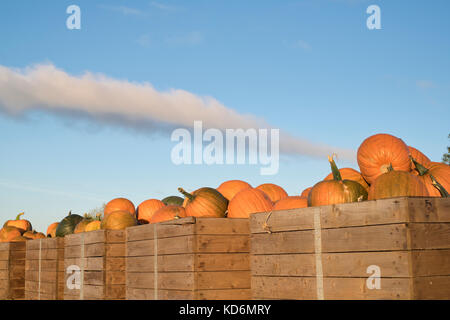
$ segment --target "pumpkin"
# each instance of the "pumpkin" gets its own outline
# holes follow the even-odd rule
[[[173,205],[169,205],[161,208],[154,213],[150,219],[149,223],[151,224],[166,221],[168,221],[181,218],[186,217],[186,212],[184,208],[180,206]]]
[[[246,182],[241,180],[229,180],[224,182],[216,189],[226,198],[226,199],[230,201],[238,192],[244,189],[251,188],[252,186]]]
[[[22,236],[18,236],[10,240],[12,242],[18,242],[30,240]]]
[[[296,196],[290,196],[283,199],[278,200],[274,205],[273,208],[274,212],[276,210],[287,210],[291,209],[304,208],[308,206],[307,203],[307,199],[306,197]]]
[[[413,156],[411,159],[419,178],[425,185],[428,191],[430,197],[448,197],[448,192],[450,192],[450,166],[442,163],[430,162],[427,168],[416,160]]]
[[[431,162],[431,160],[425,155],[414,147],[408,146],[410,157],[416,160],[417,162],[421,164],[426,168],[428,168],[430,166]],[[418,174],[418,170],[417,172],[415,165],[412,161],[412,159],[411,160],[411,172],[417,175]]]
[[[255,188],[251,188],[242,190],[236,194],[230,202],[228,209],[228,218],[249,218],[252,213],[266,212],[270,212],[273,207],[273,202],[266,193],[259,189]]]
[[[90,224],[93,220],[89,218],[85,218],[79,222],[76,226],[74,230],[74,234],[85,232],[85,228],[86,228],[88,224]]]
[[[37,232],[34,230],[30,231],[26,231],[22,236],[30,240],[37,239],[43,239],[47,237],[42,233],[40,232]]]
[[[334,160],[332,157],[328,157],[333,175],[333,180],[327,180],[321,181],[314,185],[308,196],[308,205],[309,207],[344,203],[362,201],[367,199],[368,194],[365,188],[358,182],[351,180],[343,180]]]
[[[24,215],[24,212],[22,212],[18,214],[15,220],[8,220],[2,227],[9,226],[15,227],[21,231],[21,233],[32,230],[32,226],[30,222],[27,220],[21,220],[21,216]]]
[[[112,230],[123,230],[127,228],[128,227],[135,226],[137,225],[137,221],[134,216],[131,215],[129,211],[115,211],[105,216],[101,223],[101,229]]]
[[[79,222],[83,220],[83,217],[79,215],[75,214],[71,214],[71,212],[70,211],[68,216],[67,216],[59,223],[55,233],[56,237],[63,237],[66,235],[75,233],[74,232],[75,228]]]
[[[100,230],[101,228],[101,221],[99,220],[94,220],[87,224],[85,228],[85,232],[95,231],[96,230]]]
[[[257,187],[256,188],[266,193],[269,197],[274,203],[279,200],[288,197],[288,195],[286,191],[281,187],[275,184],[269,183],[265,183],[267,184],[262,184]]]
[[[15,227],[9,226],[5,226],[1,229],[0,230],[0,240],[5,241],[10,241],[16,237],[21,236],[21,230]]]
[[[59,224],[58,222],[54,222],[56,223],[52,223],[47,229],[47,233],[46,231],[47,237],[54,238],[56,237],[56,229]]]
[[[184,199],[182,197],[176,196],[169,196],[161,200],[165,205],[173,205],[182,206]]]
[[[132,216],[135,216],[135,207],[133,203],[129,200],[125,198],[116,198],[107,203],[104,209],[104,217],[105,217],[109,214],[116,211],[125,211],[129,212]]]
[[[354,169],[350,168],[340,168],[339,171],[343,180],[352,180],[357,182],[361,184],[368,192],[369,186],[362,176],[361,173]],[[334,180],[333,173],[330,173],[324,180]]]
[[[150,199],[143,202],[138,206],[137,211],[137,218],[139,223],[142,224],[148,224],[152,216],[156,211],[165,206],[165,204],[161,201],[157,199]]]
[[[406,144],[400,139],[388,134],[376,134],[364,140],[358,149],[357,154],[357,161],[362,175],[369,185],[375,181],[377,177],[384,173],[388,172],[388,168],[391,166],[396,171],[404,171],[409,172],[411,169],[411,163],[409,157],[409,150]]]
[[[402,171],[396,171],[391,168],[388,168],[388,172],[381,175],[372,183],[369,189],[369,194],[368,199],[371,200],[388,198],[406,196],[429,196],[428,190],[423,182],[416,176],[410,172]]]
[[[307,198],[309,194],[310,190],[311,192],[312,187],[307,187],[309,188],[304,189],[301,194],[300,196],[302,197],[306,197]]]
[[[203,217],[225,217],[228,205],[228,201],[220,192],[213,188],[203,187],[191,193],[186,192],[183,188],[178,188],[178,191],[183,194],[186,198],[186,202],[185,206],[186,216]]]

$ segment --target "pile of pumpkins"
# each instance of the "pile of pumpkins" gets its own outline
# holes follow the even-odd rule
[[[203,187],[190,193],[181,188],[177,189],[183,197],[170,196],[161,200],[157,199],[146,200],[136,207],[129,199],[117,198],[106,204],[103,214],[95,217],[70,214],[61,221],[51,224],[47,231],[47,237],[62,237],[68,234],[93,231],[100,229],[118,230],[142,224],[150,224],[187,217],[248,218],[252,213],[294,209],[309,207],[405,196],[448,197],[450,188],[450,165],[432,161],[420,151],[404,143],[400,138],[387,134],[376,134],[364,140],[357,152],[357,161],[360,171],[350,168],[338,169],[333,156],[328,157],[331,173],[313,186],[306,189],[297,196],[289,196],[283,188],[275,184],[267,183],[254,187],[245,181],[231,180],[224,182],[216,188]],[[0,241],[19,241],[46,237],[41,233],[33,232],[29,221],[20,219],[20,214],[16,220],[9,220],[0,231]]]

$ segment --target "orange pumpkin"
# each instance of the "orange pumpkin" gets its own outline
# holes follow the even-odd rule
[[[444,163],[430,162],[427,167],[423,166],[419,161],[412,157],[411,159],[419,178],[425,185],[428,191],[430,197],[447,197],[450,190],[450,166]]]
[[[182,188],[178,188],[178,191],[183,194],[186,198],[186,202],[185,206],[186,216],[203,217],[224,217],[227,209],[228,204],[228,200],[219,192],[215,189],[206,187],[195,190],[192,194],[187,192]]]
[[[47,237],[55,238],[56,236],[56,230],[59,224],[59,222],[54,222],[56,223],[52,223],[47,229],[47,233],[46,231]]]
[[[105,217],[111,213],[117,211],[124,211],[128,212],[133,216],[135,216],[135,207],[133,203],[129,200],[125,198],[116,198],[107,203],[104,209],[104,217]]]
[[[21,230],[18,229],[18,228],[10,226],[6,226],[1,229],[0,230],[0,240],[5,241],[10,241],[15,238],[19,236],[21,236]]]
[[[350,168],[340,168],[339,171],[343,180],[352,180],[357,182],[361,184],[368,192],[369,186],[362,176],[361,173],[354,169]],[[323,180],[333,180],[333,173],[331,173]]]
[[[101,223],[101,229],[110,230],[123,230],[127,228],[128,227],[135,226],[137,225],[137,221],[134,216],[131,215],[129,211],[115,211],[105,216]]]
[[[339,171],[334,161],[331,157],[328,157],[333,175],[333,180],[327,180],[321,181],[314,185],[308,196],[308,206],[310,207],[344,203],[362,201],[367,199],[367,191],[362,185],[355,181],[351,180],[343,180]]]
[[[47,237],[42,233],[40,232],[37,232],[34,230],[30,231],[26,231],[22,236],[30,240],[37,239],[42,239]]]
[[[278,200],[274,205],[273,208],[274,212],[276,210],[287,210],[291,209],[304,208],[308,206],[307,203],[307,198],[299,196],[290,196],[283,199]]]
[[[186,217],[186,213],[184,208],[180,206],[170,205],[161,208],[154,213],[150,219],[149,223],[152,223],[150,224],[166,221],[168,221],[181,218]]]
[[[20,242],[29,240],[29,239],[22,236],[18,236],[10,240],[12,242]]]
[[[164,207],[165,207],[165,204],[161,201],[157,199],[148,199],[150,200],[146,200],[139,205],[137,209],[137,218],[139,223],[142,224],[147,224],[149,223],[151,218],[155,212]]]
[[[274,203],[279,200],[288,197],[288,195],[286,191],[281,187],[275,184],[269,183],[265,183],[267,184],[262,184],[257,187],[256,188],[266,193],[269,197]]]
[[[357,154],[357,161],[362,175],[369,185],[375,181],[377,177],[384,173],[388,172],[388,168],[391,166],[396,171],[404,171],[409,172],[411,169],[411,163],[409,157],[409,150],[406,144],[400,139],[388,134],[376,134],[364,140],[358,149]]]
[[[76,226],[74,230],[74,234],[85,232],[86,227],[94,220],[90,219],[87,219],[85,218],[79,222]]]
[[[310,190],[311,192],[312,187],[307,187],[309,188],[304,189],[301,194],[300,196],[302,197],[306,197],[307,198],[309,194]]]
[[[416,176],[410,172],[402,171],[395,171],[391,168],[389,168],[387,173],[381,175],[370,185],[368,199],[371,200],[388,198],[406,196],[429,196],[429,193],[424,183]]]
[[[410,157],[414,159],[419,163],[421,164],[426,168],[428,168],[430,166],[431,162],[431,160],[425,155],[414,147],[408,146],[409,154],[410,152]],[[416,169],[414,164],[411,159],[411,172],[417,175],[418,175],[418,171]]]
[[[6,226],[10,226],[18,228],[21,232],[22,233],[32,230],[32,226],[30,222],[27,220],[21,220],[21,216],[24,215],[24,212],[22,212],[18,214],[15,220],[7,220],[9,221],[5,222],[4,227]]]
[[[92,221],[88,224],[87,224],[85,228],[85,232],[95,231],[96,230],[100,230],[101,228],[101,221],[99,220],[96,220]]]
[[[255,188],[251,188],[249,189],[245,189],[236,194],[230,202],[228,208],[228,218],[249,218],[252,213],[266,212],[270,212],[273,207],[273,202],[266,193],[259,189]]]
[[[244,181],[238,180],[230,180],[222,183],[217,189],[226,199],[230,201],[238,192],[244,189],[251,188],[251,185]]]

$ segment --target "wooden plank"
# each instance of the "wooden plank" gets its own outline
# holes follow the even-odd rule
[[[414,277],[433,276],[439,276],[450,275],[450,250],[447,249],[443,250],[426,250],[412,251],[411,255],[412,257],[412,267]]]
[[[195,291],[179,290],[157,290],[157,300],[195,300]],[[126,296],[127,300],[155,300],[155,291],[152,289],[133,288],[127,287]]]
[[[315,253],[314,244],[314,232],[310,230],[306,230],[304,231],[283,232],[275,233],[270,233],[252,234],[250,237],[252,254],[268,254],[291,253]]]
[[[414,279],[414,299],[439,300],[448,300],[450,296],[450,275],[445,276],[423,277],[419,277]]]
[[[25,274],[25,280],[28,281],[34,281],[49,282],[53,282],[56,280],[57,276],[57,271],[55,270],[53,271],[40,271],[42,272],[36,271],[27,271]]]
[[[221,235],[197,235],[197,241],[196,252],[203,253],[233,253],[238,252],[245,253],[250,251],[249,244],[249,235]]]
[[[39,255],[41,256],[41,260],[55,260],[64,253],[64,249],[43,249],[39,254],[39,250],[28,250],[26,253],[26,260],[39,260]]]
[[[222,289],[220,290],[200,290],[196,292],[196,299],[201,300],[251,300],[251,289]]]
[[[251,285],[250,280],[250,271],[222,271],[218,272],[196,272],[197,280],[196,289],[200,290],[203,289],[249,289]]]
[[[190,290],[194,288],[195,281],[194,278],[194,273],[190,272],[173,272],[169,273],[164,273],[158,274],[158,289]],[[154,273],[127,273],[126,281],[127,287],[138,288],[143,288],[145,289],[154,288]]]
[[[450,248],[450,223],[435,223],[431,224],[419,223],[411,223],[409,225],[411,237],[411,245],[412,249],[446,249]]]
[[[149,240],[154,239],[154,231],[157,227],[157,235],[159,239],[169,237],[174,237],[191,235],[195,233],[195,218],[191,217],[187,217],[189,218],[178,219],[178,224],[173,225],[169,225],[165,223],[154,224],[141,225],[134,227],[130,227],[126,229],[126,233],[127,241],[132,241]]]
[[[103,299],[110,300],[122,300],[126,299],[126,289],[125,285],[121,284],[120,285],[110,284],[112,285],[107,285],[105,288],[105,298]]]

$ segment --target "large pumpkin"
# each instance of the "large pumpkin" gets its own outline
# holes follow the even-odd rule
[[[249,218],[252,213],[266,212],[270,212],[273,207],[273,202],[266,193],[259,189],[253,188],[248,188],[250,189],[245,189],[236,194],[230,202],[228,209],[228,218]]]
[[[64,236],[69,234],[73,234],[76,226],[79,222],[83,220],[83,217],[79,215],[75,214],[71,214],[71,212],[70,211],[68,216],[67,216],[59,223],[55,233],[56,237],[64,237]]]
[[[0,230],[0,240],[5,241],[10,241],[15,238],[19,236],[21,236],[21,230],[18,229],[18,228],[10,226],[5,226],[1,229]]]
[[[47,237],[54,238],[56,237],[56,230],[59,224],[60,223],[56,222],[48,226],[46,234],[47,234]]]
[[[309,187],[305,189],[302,191],[302,192],[300,196],[302,197],[306,197],[307,198],[312,188],[313,187]]]
[[[139,223],[142,224],[148,224],[151,218],[156,211],[165,206],[165,204],[161,201],[157,199],[148,199],[150,200],[146,200],[139,205],[137,209],[137,218]]]
[[[343,180],[334,160],[330,157],[328,157],[333,175],[333,180],[327,180],[321,181],[314,185],[308,196],[308,206],[318,206],[354,202],[366,200],[368,196],[366,189],[358,182],[351,180]]]
[[[76,226],[74,230],[74,234],[85,232],[85,228],[94,220],[92,218],[83,218]]]
[[[185,206],[186,216],[203,217],[225,217],[228,204],[228,200],[219,192],[215,188],[203,187],[191,193],[186,192],[183,188],[178,188],[179,192],[183,194],[186,198],[186,202]]]
[[[426,168],[428,168],[431,163],[431,160],[425,155],[420,151],[413,147],[409,146],[408,147],[408,148],[410,155],[411,158],[416,159],[414,160],[421,164]],[[411,159],[411,172],[417,175],[418,173],[414,164]]]
[[[450,190],[450,166],[444,163],[430,162],[427,167],[424,166],[418,161],[414,158],[411,159],[414,165],[419,178],[425,185],[428,191],[430,197],[440,197],[442,196],[447,197]]]
[[[134,216],[133,216],[128,212],[130,211],[116,211],[111,213],[104,217],[101,224],[101,229],[112,230],[123,230],[127,228],[128,227],[135,226],[137,225],[137,221]]]
[[[24,212],[22,212],[18,214],[15,220],[9,220],[5,222],[3,226],[9,226],[18,228],[21,232],[23,234],[24,232],[32,230],[32,226],[30,222],[27,220],[23,220],[22,221],[21,216],[24,215]]]
[[[184,208],[180,206],[173,205],[169,205],[161,208],[154,213],[151,218],[149,222],[150,224],[166,221],[168,221],[181,218],[186,217],[186,213]]]
[[[428,190],[423,182],[416,176],[410,172],[402,171],[395,171],[391,168],[389,168],[387,173],[380,175],[370,186],[368,199],[371,200],[388,198],[406,196],[429,196]]]
[[[173,205],[182,206],[184,199],[182,197],[176,196],[169,196],[161,200],[165,205]]]
[[[288,195],[286,191],[281,187],[275,184],[269,183],[265,183],[267,184],[262,184],[257,187],[256,188],[266,193],[269,197],[274,203],[279,200],[288,197]]]
[[[368,192],[369,186],[362,176],[361,173],[354,169],[350,168],[340,168],[339,171],[343,180],[352,180],[357,182],[361,184]],[[324,180],[334,180],[333,173],[330,173]]]
[[[92,221],[88,224],[87,224],[85,228],[85,232],[88,232],[97,230],[101,229],[101,221],[99,220],[95,220],[93,221]]]
[[[27,238],[22,236],[18,236],[14,238],[8,241],[12,242],[20,242],[30,240]]]
[[[391,166],[396,171],[405,171],[409,172],[411,169],[411,163],[409,157],[409,150],[406,144],[400,139],[388,134],[376,134],[364,140],[358,149],[357,154],[357,161],[362,175],[369,185],[373,183],[377,177],[384,173],[388,172],[388,168]]]
[[[135,207],[133,203],[129,200],[125,198],[117,198],[112,200],[107,203],[104,209],[104,217],[105,217],[109,214],[116,211],[125,211],[129,212],[132,216],[135,216]]]
[[[307,199],[306,197],[296,196],[290,196],[283,199],[278,200],[274,205],[273,208],[274,212],[276,210],[287,210],[291,209],[304,208],[308,206],[307,203]]]
[[[33,231],[26,231],[22,236],[30,240],[39,239],[43,239],[47,237],[43,234],[43,233],[32,230]]]
[[[227,200],[231,201],[234,196],[240,191],[244,189],[251,188],[252,186],[248,183],[244,181],[240,180],[230,180],[223,182],[217,189]]]

